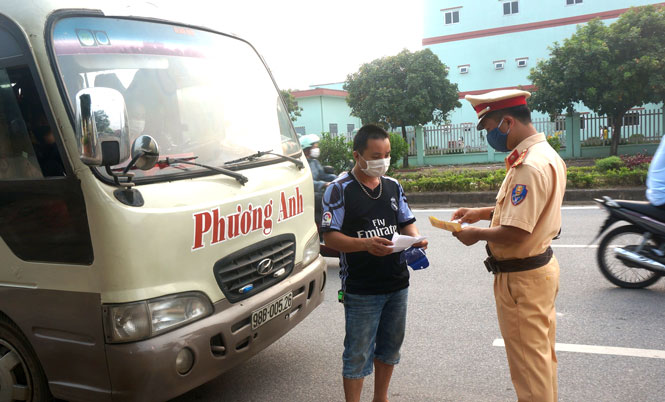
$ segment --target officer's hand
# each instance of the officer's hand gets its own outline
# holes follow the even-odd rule
[[[365,242],[365,249],[371,254],[377,256],[385,256],[392,253],[393,249],[390,247],[394,244],[390,241],[381,237],[373,237],[371,238],[363,239]]]
[[[453,232],[453,236],[455,237],[468,247],[474,244],[479,241],[479,229],[472,227],[467,227],[458,232]]]
[[[427,239],[425,239],[417,243],[415,243],[411,246],[417,248],[427,249],[428,243]]]
[[[459,220],[460,223],[467,223],[472,224],[478,222],[481,218],[481,213],[480,209],[474,208],[460,208],[454,212],[451,219],[454,220]]]

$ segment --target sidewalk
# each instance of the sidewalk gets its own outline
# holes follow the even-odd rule
[[[463,207],[490,206],[495,204],[496,192],[433,192],[429,193],[407,193],[407,198],[410,206],[420,208],[448,208]],[[594,204],[593,199],[608,196],[614,199],[632,200],[639,201],[646,201],[645,195],[646,187],[628,187],[624,188],[586,189],[570,189],[566,191],[563,204],[570,205]]]

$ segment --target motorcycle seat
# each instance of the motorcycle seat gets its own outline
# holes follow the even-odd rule
[[[661,222],[665,222],[665,209],[660,208],[653,205],[648,202],[644,201],[643,202],[637,201],[627,201],[615,200],[620,206],[629,210],[641,213],[657,220]]]

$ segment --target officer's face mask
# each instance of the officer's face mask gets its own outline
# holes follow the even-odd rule
[[[499,152],[506,152],[510,151],[507,145],[508,134],[510,133],[510,127],[506,133],[501,132],[499,129],[505,119],[502,118],[499,124],[493,129],[488,132],[487,136],[487,140],[490,146]]]
[[[318,148],[312,148],[309,153],[309,156],[312,158],[317,159],[320,155],[320,149]]]
[[[384,159],[372,160],[365,160],[360,154],[359,157],[365,161],[368,167],[360,169],[367,175],[374,177],[380,177],[384,175],[387,171],[389,167],[391,158],[389,157]]]

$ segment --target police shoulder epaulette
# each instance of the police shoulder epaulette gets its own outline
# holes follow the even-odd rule
[[[528,150],[529,149],[525,149],[520,155],[517,159],[512,165],[511,167],[515,167],[520,166],[523,162],[527,154]]]

